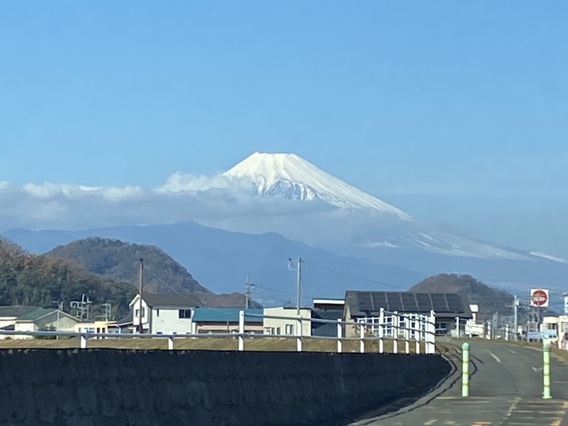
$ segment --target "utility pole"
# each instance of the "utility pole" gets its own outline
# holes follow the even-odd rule
[[[142,305],[143,293],[143,259],[141,258],[138,260],[140,261],[139,270],[139,287],[138,291],[139,297],[139,320],[138,331],[140,334],[143,333],[143,328],[142,321],[143,317],[142,313],[142,309],[143,303]]]
[[[297,268],[294,268],[290,265],[292,264],[292,260],[293,259],[289,258],[289,269],[292,270],[296,270],[297,272],[297,278],[296,287],[297,299],[296,303],[297,311],[297,316],[300,316],[301,298],[302,288],[302,284],[301,267],[302,261],[301,257],[298,257],[297,262]]]
[[[252,292],[252,287],[254,287],[254,284],[250,282],[248,274],[247,277],[245,285],[245,309],[248,309],[251,300]]]
[[[518,306],[519,302],[516,293],[514,296],[514,302],[513,306],[514,312],[514,327],[513,331],[514,335],[514,340],[517,341],[518,339]]]

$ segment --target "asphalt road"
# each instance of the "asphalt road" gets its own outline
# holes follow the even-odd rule
[[[568,426],[568,365],[551,356],[551,399],[542,399],[543,385],[543,356],[542,351],[505,343],[480,340],[470,340],[470,386],[469,397],[461,397],[461,359],[456,345],[456,355],[447,357],[457,368],[438,388],[416,401],[399,401],[397,405],[385,408],[389,413],[352,423],[351,426],[391,426],[395,425],[412,426],[432,426],[451,425],[455,426],[484,425],[493,425]]]

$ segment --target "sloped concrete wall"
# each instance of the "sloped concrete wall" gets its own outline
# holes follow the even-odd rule
[[[393,397],[423,392],[433,386],[450,371],[450,365],[438,355],[343,354],[189,351],[130,351],[94,349],[90,350],[56,350],[0,351],[0,424],[59,425],[196,425],[201,426],[216,425],[343,425],[366,411],[376,409]]]

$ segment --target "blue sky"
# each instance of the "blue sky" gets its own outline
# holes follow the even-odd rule
[[[568,252],[562,238],[568,236],[564,219],[567,210],[568,112],[568,33],[565,28],[568,8],[565,2],[360,1],[356,3],[329,1],[172,1],[164,2],[130,1],[4,2],[0,4],[0,117],[0,180],[20,185],[31,182],[158,186],[175,171],[211,174],[225,170],[255,151],[295,152],[329,172],[417,216],[451,226],[473,235],[526,248]]]

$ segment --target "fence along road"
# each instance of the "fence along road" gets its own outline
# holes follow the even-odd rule
[[[81,349],[87,349],[89,339],[153,339],[168,340],[167,350],[175,350],[175,340],[187,339],[234,338],[238,339],[238,351],[246,350],[245,340],[249,339],[272,338],[284,338],[296,340],[296,351],[303,352],[303,341],[307,338],[318,340],[335,340],[338,354],[343,352],[343,341],[359,341],[359,353],[365,353],[365,342],[378,342],[378,352],[383,354],[385,340],[392,342],[393,353],[424,353],[431,354],[435,353],[435,316],[432,311],[429,315],[407,314],[400,314],[396,312],[389,312],[381,309],[379,317],[361,319],[357,321],[327,320],[323,319],[252,314],[243,311],[239,311],[239,331],[228,333],[176,334],[102,333],[69,332],[47,331],[10,331],[0,330],[0,336],[16,337],[21,336],[51,338],[79,338]],[[295,335],[277,335],[245,332],[245,317],[276,319],[290,321],[297,323]],[[302,322],[326,324],[336,324],[337,336],[302,336]],[[348,335],[347,330],[352,330],[352,336]],[[399,349],[399,342],[405,345]]]
[[[351,425],[364,426],[422,425],[427,426],[456,425],[500,425],[555,426],[568,425],[568,365],[552,356],[551,363],[551,399],[543,399],[543,354],[541,348],[516,345],[480,339],[470,339],[470,385],[468,397],[462,397],[461,370],[461,350],[459,345],[455,345],[455,349],[449,358],[455,365],[454,374],[437,389],[410,406],[402,408],[397,411],[370,419],[357,421]]]

